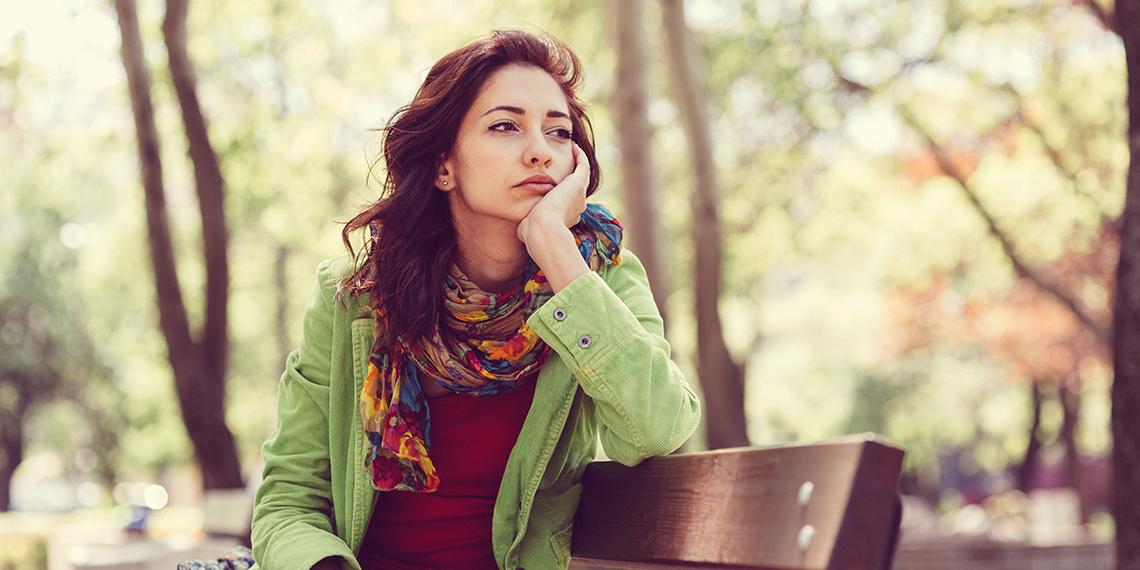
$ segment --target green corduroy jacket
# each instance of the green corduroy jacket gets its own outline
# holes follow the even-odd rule
[[[528,318],[527,324],[556,352],[541,369],[533,402],[507,462],[493,511],[492,530],[493,553],[500,568],[538,570],[565,568],[569,565],[572,522],[582,489],[580,480],[589,462],[596,457],[598,440],[608,458],[632,466],[651,456],[666,455],[679,448],[698,426],[701,410],[700,400],[672,359],[643,265],[632,252],[623,248],[620,263],[575,279]],[[343,306],[333,299],[336,279],[352,271],[348,255],[322,261],[317,270],[318,284],[305,311],[301,345],[289,355],[278,389],[278,426],[262,446],[264,478],[257,492],[252,524],[252,547],[260,568],[267,570],[306,570],[324,557],[341,556],[344,568],[360,569],[356,557],[374,508],[384,508],[383,492],[374,491],[363,463],[367,444],[357,406],[374,337],[372,320],[359,297]]]

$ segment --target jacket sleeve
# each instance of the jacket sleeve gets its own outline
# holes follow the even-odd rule
[[[317,269],[318,285],[305,309],[301,345],[289,355],[278,387],[277,428],[261,447],[264,462],[263,479],[256,495],[251,531],[251,540],[255,559],[260,568],[276,570],[307,570],[327,556],[343,556],[346,562],[355,560],[350,548],[334,531],[328,443],[328,421],[332,326],[333,318],[332,296],[334,285],[326,285],[329,262],[325,262]]]
[[[623,249],[620,263],[609,268],[605,279],[595,271],[582,275],[557,293],[528,318],[528,323],[573,372],[583,390],[594,402],[601,443],[607,456],[625,465],[632,466],[649,457],[668,454],[678,449],[697,428],[701,414],[700,401],[675,363],[670,359],[671,349],[663,334],[663,322],[653,300],[645,270],[639,259],[628,250]]]

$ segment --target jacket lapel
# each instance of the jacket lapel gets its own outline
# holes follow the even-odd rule
[[[359,415],[359,395],[363,389],[374,339],[374,329],[373,320],[369,317],[353,319],[351,324],[353,369],[353,400],[357,405],[352,406],[348,413],[352,425],[351,436],[354,452],[349,454],[352,486],[350,501],[351,508],[349,546],[354,553],[358,552],[378,494],[371,484],[371,477],[364,467],[363,460],[368,450],[368,445]]]

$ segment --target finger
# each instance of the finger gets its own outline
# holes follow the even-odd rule
[[[584,181],[583,191],[585,190],[585,186],[588,182],[591,176],[591,167],[590,163],[583,150],[582,155],[583,156],[582,163],[583,167],[582,174]]]
[[[575,147],[576,165],[575,172],[581,172],[588,177],[588,173],[590,169],[590,165],[587,157],[582,149],[575,143]]]

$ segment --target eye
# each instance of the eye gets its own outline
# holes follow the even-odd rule
[[[505,132],[507,131],[498,128],[504,126],[517,130],[512,122],[508,121],[503,121],[496,123],[492,124],[488,129],[492,131]]]
[[[488,130],[496,132],[502,132],[517,131],[518,127],[511,121],[500,121],[489,126]],[[572,134],[570,130],[565,128],[557,128],[551,131],[553,133],[559,138],[565,140],[571,140]]]

